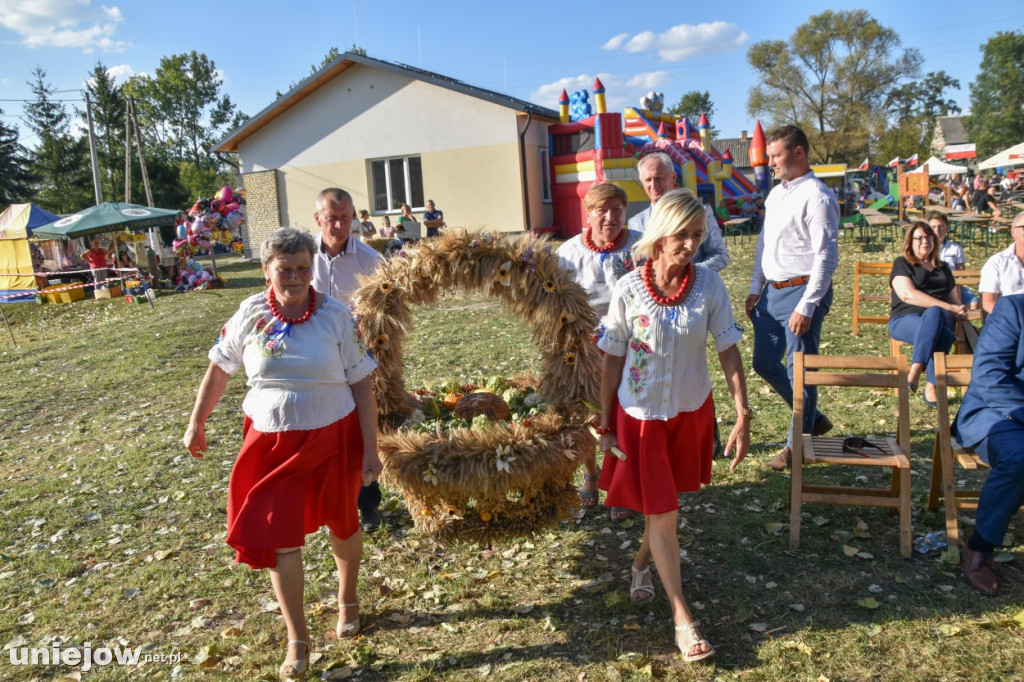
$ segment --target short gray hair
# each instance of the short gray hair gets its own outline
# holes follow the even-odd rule
[[[670,156],[663,152],[652,152],[642,157],[637,164],[637,170],[639,174],[641,166],[652,161],[660,165],[665,170],[672,173],[675,173],[675,166]]]
[[[324,199],[329,198],[333,201],[339,203],[348,200],[354,207],[354,202],[350,193],[343,189],[336,187],[323,189],[317,196],[315,202],[315,207],[318,212],[322,206]]]
[[[277,258],[283,255],[291,255],[305,251],[309,253],[311,259],[315,256],[316,248],[316,243],[312,235],[304,231],[289,227],[283,227],[275,230],[260,244],[261,264],[267,265]]]

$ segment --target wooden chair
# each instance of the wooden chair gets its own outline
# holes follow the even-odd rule
[[[800,541],[802,505],[806,503],[875,506],[898,510],[900,525],[900,554],[905,558],[910,557],[912,542],[911,509],[909,395],[907,384],[907,361],[905,357],[828,356],[794,353],[794,395],[791,494],[790,549],[798,549]],[[844,452],[844,437],[818,437],[800,433],[803,422],[803,387],[811,386],[872,387],[897,389],[899,412],[896,437],[872,440],[873,445],[856,452]],[[804,465],[816,463],[839,465],[889,467],[892,473],[890,488],[812,485],[804,483]]]
[[[876,323],[887,324],[889,320],[889,305],[891,301],[887,279],[892,269],[892,262],[869,262],[855,261],[854,268],[853,328],[852,332],[854,336],[858,336],[860,323]],[[861,277],[882,275],[886,277],[886,286],[883,294],[867,293],[862,290],[864,283]],[[886,303],[884,315],[866,315],[861,313],[861,305],[865,302],[882,302]]]

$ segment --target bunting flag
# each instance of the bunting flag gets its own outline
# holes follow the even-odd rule
[[[887,167],[890,168],[894,168],[898,166],[900,162],[900,160],[898,156],[888,162]]]
[[[869,168],[869,158],[866,157],[864,161],[857,169],[857,170],[862,171],[868,170]]]
[[[906,165],[917,166],[919,162],[918,154],[916,153],[910,157],[906,161]]]

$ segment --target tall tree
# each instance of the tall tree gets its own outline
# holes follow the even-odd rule
[[[852,161],[867,148],[871,122],[884,115],[885,98],[890,89],[905,79],[917,76],[923,59],[916,48],[899,51],[900,41],[897,32],[881,25],[864,10],[828,11],[810,17],[787,41],[762,41],[751,46],[746,58],[757,73],[759,83],[749,92],[747,109],[750,116],[766,116],[773,127],[791,122],[802,127],[811,141],[811,156],[817,161]]]
[[[33,186],[35,179],[29,169],[29,152],[19,141],[17,127],[8,126],[0,119],[0,207],[5,207],[12,203],[19,203],[31,201],[33,194]],[[0,110],[0,116],[4,111]]]
[[[32,154],[32,171],[38,178],[36,202],[55,213],[72,213],[93,204],[88,155],[88,142],[84,137],[71,135],[71,118],[63,103],[53,100],[53,86],[45,82],[46,74],[39,66],[31,73],[36,80],[28,82],[36,99],[24,107],[28,125],[38,139],[38,144]]]
[[[922,80],[905,83],[891,89],[887,97],[885,105],[888,116],[878,131],[873,149],[877,159],[887,160],[896,156],[907,157],[917,153],[923,162],[930,153],[930,146],[938,117],[961,112],[955,100],[945,98],[946,90],[960,87],[959,81],[942,71],[928,73]]]
[[[1017,32],[999,32],[986,42],[977,78],[970,86],[971,98],[971,113],[965,121],[971,140],[977,143],[979,157],[988,156],[1024,140],[1024,34]]]
[[[124,199],[124,186],[125,146],[124,137],[126,108],[123,84],[117,84],[101,61],[97,61],[89,75],[86,84],[86,89],[91,98],[101,182],[104,198],[109,201]],[[80,113],[86,125],[86,113],[83,108]]]
[[[311,64],[309,76],[313,75],[322,68],[337,59],[341,54],[336,46],[332,46],[321,60],[319,64]],[[351,53],[365,55],[366,53],[365,49],[352,45]],[[299,81],[292,81],[288,86],[286,92],[292,90],[297,86]],[[277,90],[275,97],[279,99],[285,94]]]
[[[710,97],[709,91],[690,90],[683,94],[677,103],[667,111],[667,113],[685,117],[696,126],[702,113],[706,114],[710,122],[714,121],[715,106]],[[720,133],[719,129],[712,123],[709,129],[711,139],[717,139]]]
[[[126,90],[137,98],[136,103],[140,121],[161,145],[165,145],[173,159],[190,162],[197,170],[221,167],[222,163],[211,150],[213,146],[231,126],[240,123],[239,114],[228,96],[220,94],[222,80],[213,61],[203,54],[193,51],[188,54],[174,55],[162,58],[153,78],[146,76],[133,78]]]

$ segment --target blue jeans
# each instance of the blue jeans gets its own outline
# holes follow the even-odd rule
[[[794,335],[789,327],[789,319],[807,288],[806,284],[777,290],[766,284],[752,316],[754,334],[753,369],[793,408],[793,353],[817,354],[822,323],[830,308],[833,297],[831,285],[814,312],[809,330],[801,336]],[[803,396],[804,402],[803,433],[812,433],[814,422],[823,415],[816,410],[817,392],[816,387],[805,387]],[[792,424],[786,444],[792,445]],[[786,360],[785,368],[782,363],[784,356]]]
[[[1001,546],[1011,519],[1024,503],[1024,425],[1012,419],[1006,419],[996,425],[986,438],[975,447],[976,454],[992,468],[980,492],[977,511],[976,531],[984,540],[997,546]]]
[[[923,314],[909,314],[889,319],[889,333],[892,338],[912,345],[913,349],[911,362],[926,365],[926,375],[928,383],[935,384],[933,356],[935,352],[947,353],[952,346],[955,337],[953,328],[954,320],[950,312],[936,306],[926,308]]]
[[[973,302],[979,302],[980,305],[978,296],[965,286],[960,286],[961,296],[961,302],[969,308]]]

